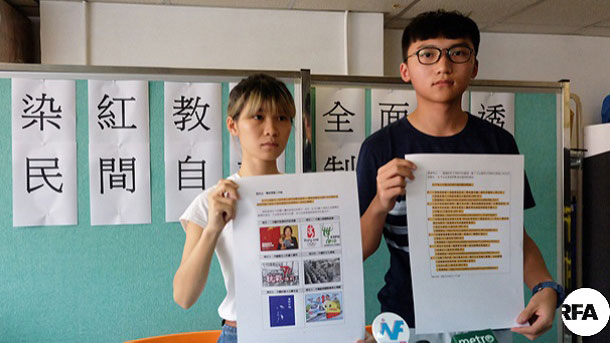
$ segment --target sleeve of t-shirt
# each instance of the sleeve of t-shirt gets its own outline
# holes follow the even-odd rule
[[[361,146],[358,158],[356,170],[357,176],[358,193],[360,216],[364,214],[376,194],[376,185],[377,169],[378,169],[375,156],[373,154],[369,141],[365,141]]]
[[[186,231],[186,227],[189,221],[190,221],[204,228],[207,224],[207,219],[208,213],[207,194],[208,192],[204,191],[196,197],[186,209],[179,219],[183,229]]]
[[[524,169],[524,200],[523,198],[524,209],[534,208],[536,204],[530,187],[528,179],[527,174]],[[519,154],[519,150],[515,140],[514,139],[511,134],[511,145],[510,149],[512,154]]]

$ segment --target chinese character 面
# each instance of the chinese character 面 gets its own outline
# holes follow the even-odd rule
[[[108,172],[109,185],[110,189],[117,188],[121,188],[132,193],[135,191],[135,164],[136,160],[134,156],[131,158],[120,158],[118,172],[115,174],[116,165],[115,167],[116,158],[100,158],[100,172],[101,194],[104,194],[104,174]],[[128,182],[128,175],[130,183]]]
[[[490,105],[486,108],[482,103],[481,105],[481,109],[478,113],[482,119],[486,120],[500,127],[503,127],[505,123],[505,110],[502,104],[494,105]]]
[[[198,104],[201,99],[198,95],[196,98],[187,98],[182,95],[180,99],[174,99],[174,104],[173,109],[178,111],[172,114],[174,117],[178,117],[174,121],[176,128],[181,131],[185,130],[187,122],[195,119],[195,123],[187,131],[191,131],[200,125],[204,130],[208,131],[211,129],[203,123],[207,109],[211,106],[207,103],[203,104]],[[201,108],[201,114],[197,111]]]
[[[188,155],[184,161],[178,161],[179,179],[179,183],[178,190],[187,189],[205,189],[205,160],[195,161],[190,161],[191,157],[192,156]]]
[[[329,124],[336,124],[336,129],[325,129],[325,132],[352,132],[354,131],[350,128],[347,129],[341,128],[341,124],[349,124],[350,122],[348,119],[342,120],[342,117],[355,116],[355,113],[351,112],[345,108],[341,105],[340,101],[336,101],[334,107],[329,111],[323,114],[323,117],[328,116],[334,116],[335,121],[329,120],[328,121]],[[339,106],[339,112],[333,113]]]
[[[40,131],[44,131],[44,125],[45,121],[57,128],[60,129],[60,125],[54,121],[61,118],[62,109],[60,104],[55,109],[54,106],[55,99],[52,97],[47,97],[47,93],[42,93],[41,98],[35,98],[28,94],[22,100],[27,107],[23,111],[22,119],[32,119],[29,123],[22,127],[24,129],[38,123]]]
[[[338,159],[335,155],[328,157],[328,158],[324,167],[324,171],[355,171],[355,156],[351,155],[349,159],[342,160]]]
[[[57,188],[50,182],[49,178],[63,177],[62,175],[58,170],[58,158],[26,158],[26,170],[27,188],[27,192],[30,193],[42,187],[46,184],[53,190],[58,193],[63,193],[63,182]],[[45,182],[32,187],[32,179],[36,178],[42,178]],[[54,171],[58,171],[54,174],[47,174],[47,171]]]
[[[381,115],[381,128],[382,128],[402,118],[405,118],[408,114],[407,106],[410,105],[406,102],[402,103],[379,103],[381,110],[380,117]],[[389,107],[384,109],[383,107]]]
[[[125,98],[110,98],[109,94],[104,94],[104,96],[100,102],[97,107],[101,111],[98,115],[98,124],[103,131],[104,125],[108,128],[115,129],[136,129],[135,123],[130,126],[126,126],[125,121],[125,109],[127,101],[135,101],[135,97]],[[117,125],[115,113],[111,109],[116,101],[120,102],[120,112],[121,110],[119,126]]]

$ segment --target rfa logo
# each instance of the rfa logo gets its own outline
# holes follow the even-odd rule
[[[596,334],[602,330],[606,325],[610,316],[610,307],[605,297],[599,291],[589,288],[582,288],[574,291],[567,297],[562,305],[562,319],[566,327],[572,332],[581,336],[591,336]]]
[[[307,237],[310,238],[315,238],[316,234],[314,225],[308,224],[307,229]]]
[[[377,342],[382,343],[407,343],[410,335],[409,328],[405,321],[399,316],[393,313],[386,312],[377,316],[373,322],[372,327],[372,331]]]

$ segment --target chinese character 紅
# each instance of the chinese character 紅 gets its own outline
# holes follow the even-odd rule
[[[42,93],[41,98],[35,98],[28,94],[22,100],[27,107],[23,111],[22,119],[32,119],[29,123],[22,127],[24,129],[38,123],[40,131],[44,131],[44,125],[45,121],[57,128],[60,129],[60,125],[53,120],[61,118],[62,109],[60,104],[55,109],[54,106],[55,99],[52,97],[47,97],[47,93]],[[45,111],[46,107],[49,110]]]
[[[402,118],[405,118],[408,114],[407,106],[410,105],[406,102],[402,103],[379,103],[380,108],[382,106],[380,115],[381,117],[381,128],[382,128]],[[389,108],[384,109],[383,106],[389,106]]]
[[[486,120],[500,127],[503,127],[505,123],[505,110],[502,104],[494,105],[490,105],[486,108],[483,103],[481,105],[481,109],[478,113],[482,119]]]
[[[116,158],[100,158],[100,172],[101,194],[104,194],[104,174],[108,172],[109,185],[110,189],[117,188],[121,188],[133,193],[135,190],[135,164],[136,160],[134,156],[131,158],[119,158],[119,168],[118,173],[114,173],[116,168],[115,166]],[[127,176],[131,177],[129,178],[131,186],[128,187]]]
[[[125,109],[127,101],[133,101],[137,100],[133,97],[127,98],[110,98],[109,94],[104,94],[104,96],[96,108],[101,111],[98,116],[98,124],[103,131],[104,125],[108,128],[115,129],[136,129],[136,125],[126,126],[125,121]],[[119,101],[121,105],[120,108],[121,113],[120,118],[120,122],[117,126],[115,113],[111,109],[115,103],[115,101]]]
[[[324,167],[324,171],[355,171],[355,156],[351,155],[349,159],[342,160],[338,159],[334,154],[328,158]]]
[[[179,118],[174,121],[174,123],[179,131],[184,131],[186,127],[186,123],[192,120],[194,116],[196,122],[187,131],[191,131],[200,125],[204,130],[208,131],[211,129],[203,123],[207,109],[211,106],[207,103],[202,105],[198,102],[202,99],[198,96],[195,98],[188,98],[181,96],[180,100],[176,99],[174,101],[175,104],[173,109],[178,111],[172,115]],[[201,108],[201,114],[197,111]]]
[[[42,187],[46,184],[53,190],[58,193],[63,193],[63,183],[57,187],[52,184],[49,179],[50,178],[62,177],[62,174],[58,170],[58,158],[26,158],[26,168],[27,188],[27,192],[30,193]],[[32,178],[42,178],[45,182],[32,187]],[[57,174],[47,174],[47,171],[57,170]]]
[[[205,160],[191,161],[191,156],[187,155],[186,159],[183,161],[178,160],[179,180],[179,190],[186,189],[205,189]]]
[[[325,132],[353,132],[352,128],[344,129],[341,128],[341,124],[349,124],[350,122],[348,119],[342,120],[342,117],[355,116],[355,113],[351,112],[341,105],[340,101],[336,101],[334,107],[329,111],[323,114],[323,117],[328,116],[334,116],[336,121],[328,120],[328,124],[336,124],[336,129],[325,129]],[[338,107],[344,112],[333,113]]]

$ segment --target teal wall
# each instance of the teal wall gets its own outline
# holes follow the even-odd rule
[[[225,295],[224,285],[218,263],[213,262],[207,285],[198,303],[189,310],[184,310],[174,303],[172,295],[172,278],[180,262],[185,236],[179,223],[165,223],[164,176],[164,140],[163,115],[164,87],[161,81],[149,81],[152,224],[95,226],[90,226],[89,190],[87,98],[87,80],[77,80],[77,107],[78,226],[12,227],[11,110],[11,79],[0,79],[0,116],[6,121],[0,128],[0,179],[6,188],[0,195],[2,206],[0,219],[0,342],[121,342],[125,340],[181,332],[220,329],[220,320],[216,310]],[[286,149],[293,151],[286,156],[286,172],[294,172],[294,133]],[[229,161],[228,134],[224,128],[223,160]],[[228,96],[228,84],[223,83],[224,109]]]
[[[0,342],[113,342],[178,332],[219,329],[219,320],[216,310],[224,295],[224,286],[218,264],[213,262],[207,285],[198,303],[188,310],[183,310],[174,303],[172,297],[172,278],[179,264],[185,236],[179,223],[165,223],[163,141],[163,82],[149,82],[152,225],[91,226],[89,208],[87,94],[87,81],[77,81],[78,225],[17,228],[12,227],[11,114],[11,84],[9,79],[0,79],[0,117],[6,120],[0,128],[0,179],[6,187],[0,194],[1,208],[0,216]],[[537,203],[536,208],[525,212],[525,224],[530,234],[538,244],[553,275],[556,269],[556,182],[555,163],[556,105],[555,94],[528,94],[516,94],[516,139],[525,158],[526,169]],[[384,243],[381,248],[364,263],[366,320],[369,324],[380,310],[376,294],[382,285],[389,258]],[[286,157],[288,173],[294,171],[294,155],[291,151]],[[556,342],[555,331],[545,334],[543,342]],[[223,108],[228,95],[228,85],[223,83]],[[228,146],[229,137],[225,132],[222,143]],[[228,163],[228,149],[223,149],[224,160]],[[287,149],[294,151],[294,138]]]

